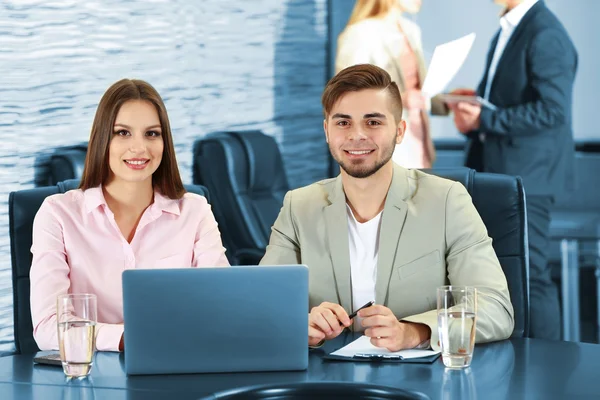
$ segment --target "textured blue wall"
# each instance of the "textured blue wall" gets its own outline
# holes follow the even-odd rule
[[[185,184],[191,182],[192,143],[195,139],[215,130],[232,129],[260,129],[276,138],[283,153],[290,184],[296,188],[327,176],[327,150],[322,131],[320,97],[325,81],[326,38],[326,0],[195,1],[185,0],[63,0],[50,2],[42,0],[0,1],[0,210],[0,351],[12,349],[12,316],[7,206],[8,192],[32,187],[34,182],[34,164],[41,160],[55,147],[87,141],[97,103],[105,90],[114,82],[125,77],[144,79],[154,85],[165,100],[173,130],[179,164]]]

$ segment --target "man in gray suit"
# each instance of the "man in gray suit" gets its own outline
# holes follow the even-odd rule
[[[483,223],[466,190],[461,184],[396,165],[391,160],[395,145],[401,143],[405,129],[400,92],[388,73],[376,66],[364,64],[347,67],[328,82],[322,97],[325,117],[324,130],[331,154],[341,167],[341,175],[287,193],[280,213],[273,227],[269,245],[261,265],[306,264],[309,268],[309,344],[314,346],[326,339],[334,338],[346,327],[363,330],[374,345],[391,351],[430,345],[438,349],[437,336],[436,288],[445,284],[474,286],[478,288],[477,342],[507,339],[513,331],[514,319],[506,280]],[[376,305],[361,310],[356,321],[349,321],[348,312],[374,300]]]

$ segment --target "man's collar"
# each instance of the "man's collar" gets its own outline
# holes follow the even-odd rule
[[[502,28],[515,28],[520,22],[527,13],[539,0],[525,0],[514,8],[503,15],[500,21]]]
[[[398,202],[404,202],[410,193],[408,178],[408,171],[396,163],[392,163],[393,167],[393,174],[391,184],[387,196],[386,203],[396,204]],[[329,201],[333,203],[337,201],[342,201],[345,203],[346,199],[343,186],[341,172],[334,181],[334,185],[328,196]]]

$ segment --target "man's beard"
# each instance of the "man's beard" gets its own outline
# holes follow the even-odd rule
[[[382,158],[378,161],[371,167],[364,165],[354,165],[351,161],[347,163],[336,157],[330,146],[330,152],[334,158],[345,172],[352,177],[361,179],[370,177],[381,169],[392,157],[395,147],[396,142],[396,138],[394,135],[391,145],[384,149],[385,153],[384,153]]]

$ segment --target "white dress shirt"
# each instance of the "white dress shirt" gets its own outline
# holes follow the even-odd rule
[[[364,223],[358,222],[354,216],[350,206],[346,204],[347,208],[347,212],[349,243],[349,249],[351,273],[352,297],[353,311],[361,307],[370,301],[375,301],[375,285],[377,273],[377,267],[379,244],[379,236],[382,212],[370,220]],[[355,328],[360,328],[360,322],[358,317],[354,319],[355,324]]]
[[[500,20],[501,31],[495,48],[493,57],[488,70],[486,85],[484,93],[484,98],[489,100],[489,96],[493,79],[495,75],[498,64],[509,40],[518,25],[526,14],[539,0],[526,0],[505,14]]]

